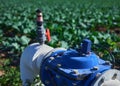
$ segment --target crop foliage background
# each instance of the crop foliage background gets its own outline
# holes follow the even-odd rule
[[[42,10],[44,18],[44,26],[45,28],[49,28],[51,32],[51,38],[52,38],[51,42],[45,42],[49,45],[55,47],[75,48],[75,49],[79,47],[81,42],[83,38],[88,38],[93,42],[91,43],[99,45],[103,47],[101,47],[93,45],[93,50],[96,50],[97,52],[101,57],[101,58],[106,59],[111,61],[108,54],[105,49],[106,48],[110,51],[112,52],[116,59],[116,65],[119,65],[120,49],[120,1],[118,0],[86,0],[85,1],[81,0],[69,0],[67,1],[61,0],[12,0],[0,0],[1,4],[0,5],[0,85],[3,86],[17,86],[21,85],[20,75],[19,68],[19,62],[20,56],[25,47],[30,44],[34,42],[37,42],[36,37],[36,9],[39,8]]]

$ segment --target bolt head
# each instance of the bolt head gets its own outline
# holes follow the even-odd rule
[[[55,58],[54,57],[50,57],[50,60],[54,60]]]
[[[108,65],[112,65],[110,61],[105,61],[105,64]]]
[[[72,72],[75,74],[79,74],[79,71],[74,69]]]
[[[45,70],[48,70],[48,68],[49,67],[45,66]]]
[[[58,75],[56,75],[56,78],[59,79],[61,77]]]
[[[51,83],[47,80],[45,80],[45,84],[47,84],[47,85]]]
[[[101,76],[102,74],[101,73],[97,73],[96,76],[97,78]]]
[[[78,80],[84,80],[84,78],[88,75],[86,74],[78,74]]]
[[[75,83],[71,83],[74,85],[72,86],[77,86],[77,84]]]
[[[99,68],[100,67],[94,66],[92,70],[99,70]]]
[[[61,67],[61,64],[57,64],[57,67]]]

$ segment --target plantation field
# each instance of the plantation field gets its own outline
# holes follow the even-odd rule
[[[12,0],[0,0],[1,4],[0,5],[0,86],[21,86],[20,74],[19,69],[19,62],[20,56],[25,47],[29,44],[35,42],[37,42],[36,37],[36,9],[39,8],[42,10],[44,19],[44,27],[50,29],[52,41],[50,42],[45,42],[49,45],[55,47],[76,48],[78,48],[82,39],[87,38],[91,40],[94,45],[93,46],[93,50],[99,51],[95,53],[97,53],[102,57],[100,58],[106,59],[111,61],[113,59],[110,59],[108,53],[106,52],[106,48],[113,54],[116,60],[116,64],[115,62],[116,67],[119,67],[120,61],[120,9],[120,0],[84,0],[86,1],[80,0],[69,0],[67,1],[61,0]]]

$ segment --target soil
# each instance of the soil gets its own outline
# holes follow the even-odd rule
[[[3,76],[5,73],[3,70],[0,70],[0,76]]]

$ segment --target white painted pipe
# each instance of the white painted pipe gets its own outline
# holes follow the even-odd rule
[[[21,56],[20,63],[20,70],[21,78],[23,86],[28,86],[25,84],[30,83],[32,83],[33,82],[35,77],[40,74],[40,67],[42,64],[42,60],[49,56],[50,54],[51,56],[51,53],[57,50],[63,49],[64,50],[66,49],[62,48],[57,48],[55,49],[49,46],[44,44],[42,45],[41,45],[38,43],[34,43],[32,44],[27,47],[26,47]]]

